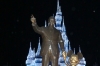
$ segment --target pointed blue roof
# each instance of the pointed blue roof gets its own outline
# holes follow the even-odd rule
[[[40,42],[40,38],[39,36],[39,41],[37,50],[36,55],[40,54],[41,47]]]
[[[63,15],[63,20],[62,27],[62,31],[66,31],[65,25],[64,22],[64,17]]]
[[[27,58],[30,58],[32,54],[33,51],[31,47],[31,43],[30,41],[30,45],[29,52]]]
[[[29,52],[32,51],[31,45],[31,41],[30,44]]]

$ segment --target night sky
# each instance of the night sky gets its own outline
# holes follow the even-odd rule
[[[56,14],[57,8],[57,1],[55,0],[17,0],[10,1],[8,0],[1,0],[0,5],[0,17],[1,15],[0,22],[0,62],[1,66],[8,64],[10,65],[17,66],[25,66],[25,61],[29,50],[30,42],[32,42],[32,48],[34,48],[34,46],[37,50],[38,42],[40,35],[34,32],[34,31],[32,28],[31,22],[30,19],[32,13],[36,18],[37,20],[37,24],[40,26],[44,26],[45,22],[45,20],[47,21],[49,17]],[[100,18],[99,14],[100,10],[99,5],[99,1],[94,0],[88,1],[90,0],[60,0],[60,3],[62,11],[64,18],[67,34],[69,40],[71,44],[72,49],[75,48],[76,48],[76,54],[78,51],[79,44],[80,45],[83,55],[86,58],[87,66],[91,66],[96,62],[98,63],[100,60],[99,61],[100,56],[99,45],[99,34],[100,28],[99,30],[100,22]]]

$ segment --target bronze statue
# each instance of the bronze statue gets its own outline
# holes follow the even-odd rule
[[[48,22],[48,26],[46,27],[39,27],[36,22],[36,19],[32,14],[31,18],[32,26],[35,32],[41,35],[42,37],[42,45],[41,49],[40,54],[42,57],[42,66],[48,66],[50,61],[51,61],[52,65],[53,66],[58,66],[59,51],[58,43],[59,43],[63,53],[63,55],[66,55],[66,53],[64,49],[64,42],[61,35],[60,31],[55,28],[54,26],[55,22],[55,19],[52,15],[49,19]]]
[[[83,57],[82,53],[78,52],[77,55],[72,52],[74,51],[71,50],[67,52],[69,53],[66,54],[66,57],[70,57],[69,58],[68,62],[66,62],[66,65],[69,66],[77,66],[75,65],[79,64],[80,61]],[[67,63],[69,62],[69,64]],[[64,55],[64,57],[65,57],[65,56]]]

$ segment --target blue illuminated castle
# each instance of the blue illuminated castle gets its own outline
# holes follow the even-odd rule
[[[68,50],[72,50],[71,49],[70,43],[67,36],[66,35],[66,30],[64,22],[64,17],[62,17],[61,7],[59,5],[59,0],[57,2],[57,11],[55,17],[56,23],[55,28],[61,31],[62,37],[64,41],[64,43],[65,51],[68,52]],[[39,40],[37,52],[35,52],[35,47],[32,51],[31,45],[31,41],[30,44],[30,46],[29,51],[26,62],[26,66],[42,66],[42,57],[40,55],[41,46],[40,45],[40,37]],[[63,59],[62,54],[62,53],[60,50],[59,61],[58,59],[59,66],[66,66]],[[84,57],[77,66],[86,66],[86,62]],[[47,25],[46,20],[45,22],[45,28]],[[80,46],[79,48],[79,52],[81,52]],[[68,58],[66,58],[66,61],[68,61]],[[75,54],[75,50],[74,48],[74,52]],[[51,64],[48,65],[51,66]],[[53,14],[53,16],[54,16],[54,15]]]

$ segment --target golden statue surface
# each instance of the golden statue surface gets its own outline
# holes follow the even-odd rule
[[[70,51],[67,51],[69,52],[65,54],[64,52],[63,56],[66,66],[74,66],[78,65],[80,61],[83,57],[82,53],[79,52],[76,54],[75,55],[71,49]],[[68,61],[66,61],[66,57],[69,57]],[[68,62],[69,62],[69,63],[68,64]]]

